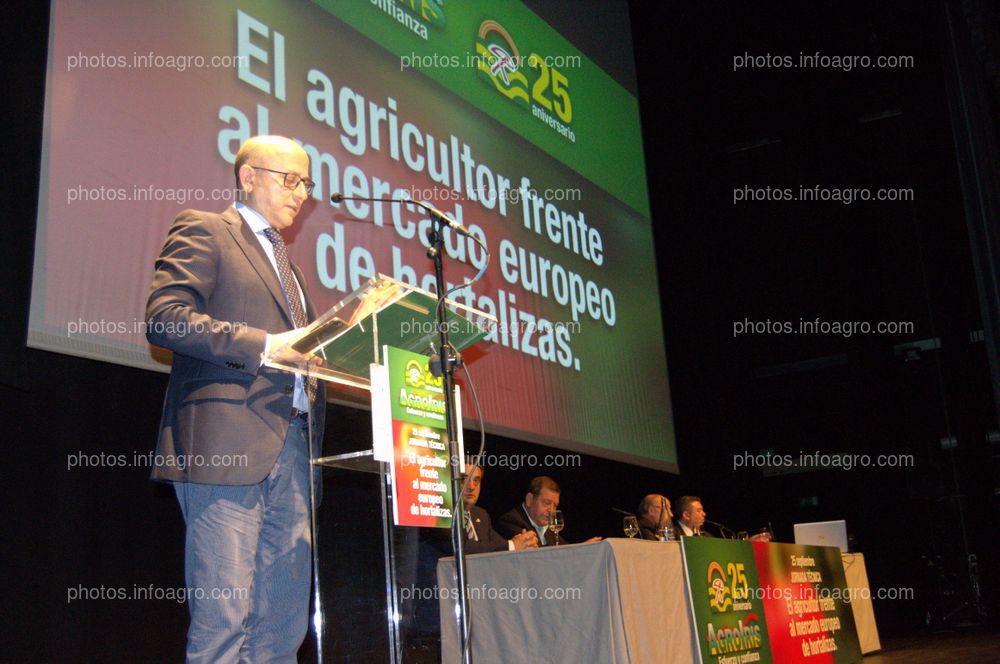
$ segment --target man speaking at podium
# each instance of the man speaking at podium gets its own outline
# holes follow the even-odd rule
[[[322,382],[262,366],[263,353],[284,347],[294,333],[315,317],[301,273],[290,263],[280,231],[289,228],[312,190],[308,156],[298,144],[282,136],[262,136],[248,139],[237,153],[234,168],[241,201],[220,214],[185,210],[174,220],[156,265],[146,312],[148,342],[174,351],[157,446],[157,458],[178,461],[154,466],[152,479],[173,482],[185,523],[185,573],[191,619],[187,642],[187,662],[293,662],[306,632],[311,574],[309,421],[314,454],[321,446],[326,402]],[[319,362],[288,347],[277,358],[301,364]]]

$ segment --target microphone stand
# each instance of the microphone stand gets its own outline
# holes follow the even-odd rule
[[[661,529],[664,533],[665,540],[671,540],[673,530],[673,526],[671,524],[668,531],[668,524],[670,524],[672,520],[672,515],[666,504],[666,500],[661,495],[661,513],[658,522],[657,535]]]
[[[461,492],[462,483],[455,416],[454,391],[454,369],[460,360],[452,351],[449,339],[447,321],[447,308],[445,304],[445,282],[443,278],[442,255],[444,238],[443,227],[452,225],[444,215],[429,206],[421,206],[428,212],[433,222],[427,238],[429,245],[427,256],[433,261],[438,301],[436,315],[439,332],[441,369],[444,385],[446,428],[449,444],[453,499],[457,503],[459,520],[458,536],[454,538],[458,595],[459,640],[463,664],[471,664],[472,660],[469,641],[470,633],[466,580],[467,576],[464,546],[464,528],[465,510]]]
[[[338,205],[344,200],[355,200],[415,205],[426,211],[433,223],[427,237],[429,246],[427,256],[433,261],[438,302],[436,312],[440,346],[440,364],[444,385],[446,431],[448,439],[453,499],[457,505],[458,527],[453,526],[453,545],[456,563],[456,583],[458,591],[458,605],[459,641],[463,664],[472,664],[470,644],[470,631],[464,535],[465,511],[462,494],[461,463],[458,447],[454,397],[454,369],[461,361],[460,355],[453,353],[449,340],[445,299],[445,282],[443,278],[442,253],[444,246],[443,228],[447,227],[458,233],[472,238],[486,249],[485,245],[462,225],[430,205],[417,200],[345,196],[338,191],[331,195],[331,202]]]

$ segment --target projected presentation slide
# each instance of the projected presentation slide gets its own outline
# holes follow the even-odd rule
[[[348,2],[53,2],[51,16],[45,126],[29,341],[33,347],[163,371],[169,358],[146,344],[144,310],[153,267],[171,220],[184,208],[222,212],[237,197],[232,165],[240,143],[254,134],[281,134],[299,141],[310,155],[315,190],[286,237],[290,256],[305,272],[307,289],[322,312],[378,272],[433,291],[433,267],[426,255],[428,215],[415,205],[330,200],[331,194],[426,201],[465,225],[490,251],[484,278],[453,292],[454,300],[497,316],[471,367],[489,432],[676,472],[676,453],[637,100],[532,11],[517,1],[475,2],[360,0]],[[447,230],[444,274],[449,288],[470,281],[486,263],[487,255],[475,241]],[[627,34],[613,37],[628,49]]]

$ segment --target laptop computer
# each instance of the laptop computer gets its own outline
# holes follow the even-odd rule
[[[843,553],[848,552],[848,542],[846,524],[846,520],[835,520],[829,521],[794,524],[793,528],[794,534],[794,540],[796,544],[801,544],[821,546],[838,546]]]

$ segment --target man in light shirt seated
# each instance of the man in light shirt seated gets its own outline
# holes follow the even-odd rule
[[[548,527],[553,513],[558,510],[561,492],[558,484],[552,479],[546,476],[540,476],[532,479],[522,505],[514,508],[500,517],[497,523],[497,530],[504,536],[511,537],[525,530],[537,532],[540,546],[553,546],[557,544],[568,544],[569,542]],[[600,536],[587,539],[586,543],[600,541]]]

